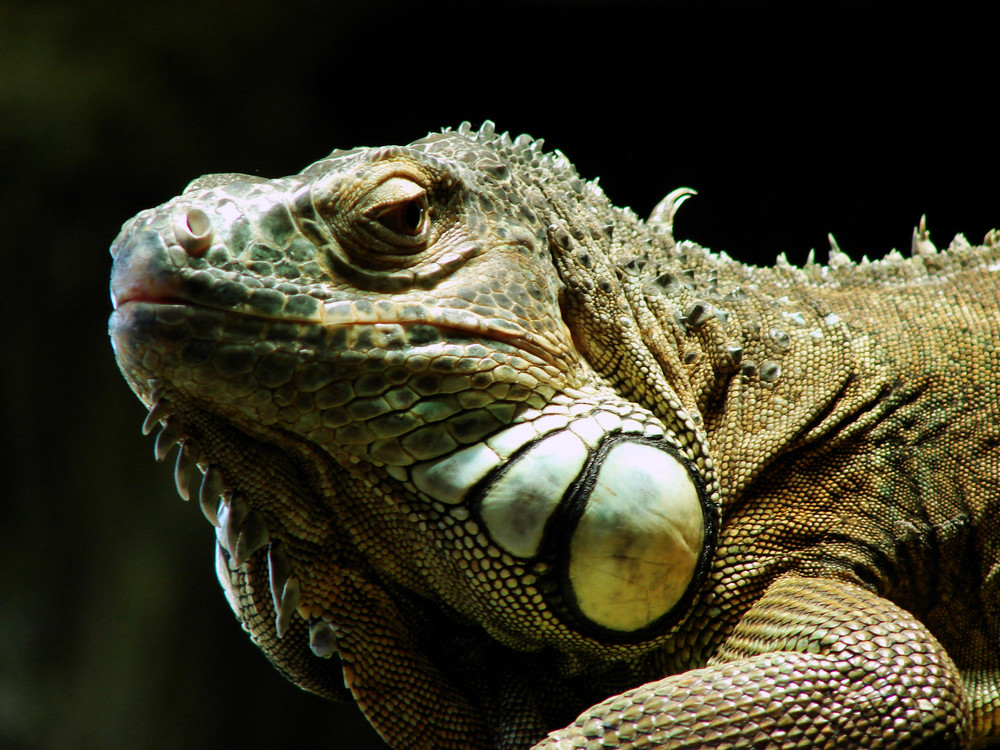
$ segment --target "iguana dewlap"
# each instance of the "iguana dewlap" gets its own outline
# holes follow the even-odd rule
[[[217,536],[217,574],[238,620],[281,672],[304,688],[332,698],[353,697],[383,738],[397,748],[860,748],[965,747],[1000,740],[1000,234],[973,248],[959,235],[946,252],[936,252],[922,224],[914,233],[914,256],[854,264],[834,247],[828,266],[754,268],[672,237],[673,212],[689,191],[674,191],[645,223],[581,179],[564,156],[525,136],[497,135],[489,124],[430,135],[407,146],[337,151],[294,176],[273,180],[233,173],[199,178],[180,196],[127,222],[113,247],[111,338],[122,373],[149,410],[159,460],[178,442],[176,479],[182,497],[197,496]]]

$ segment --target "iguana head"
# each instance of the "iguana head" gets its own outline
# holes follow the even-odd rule
[[[642,232],[633,215],[611,208],[595,185],[584,184],[561,154],[541,152],[541,142],[462,127],[400,147],[337,151],[294,176],[272,180],[233,174],[201,177],[180,196],[127,222],[114,246],[112,339],[121,371],[151,412],[146,426],[165,425],[156,442],[159,458],[180,441],[177,475],[181,495],[197,492],[218,534],[218,574],[236,614],[279,666],[306,687],[331,694],[341,675],[318,664],[339,650],[355,695],[364,692],[358,651],[367,631],[400,633],[398,649],[419,648],[424,608],[483,629],[500,643],[523,651],[550,648],[616,660],[663,639],[686,613],[710,557],[715,527],[711,466],[698,432],[644,349],[608,358],[636,330],[607,258],[611,223]],[[646,382],[623,390],[620,373],[645,372]]]

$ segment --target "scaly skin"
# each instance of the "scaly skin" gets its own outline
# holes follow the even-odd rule
[[[914,234],[915,256],[855,265],[834,248],[829,267],[754,269],[672,237],[672,217],[686,191],[670,194],[647,222],[613,206],[560,155],[523,136],[512,142],[487,126],[433,134],[406,147],[338,151],[291,178],[208,175],[175,199],[128,222],[113,247],[111,334],[121,371],[151,412],[146,431],[160,423],[158,458],[180,442],[176,475],[181,495],[197,495],[217,534],[219,578],[239,620],[276,666],[301,687],[335,699],[353,698],[389,744],[399,748],[964,747],[1000,741],[1000,242],[994,232],[976,249],[958,237],[946,253],[936,253],[922,225]]]

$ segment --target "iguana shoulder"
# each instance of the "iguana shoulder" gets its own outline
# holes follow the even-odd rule
[[[673,237],[673,215],[689,191],[674,191],[645,222],[580,177],[565,156],[526,136],[513,139],[488,125],[429,135],[407,146],[337,151],[294,176],[274,180],[214,174],[126,224],[114,245],[112,338],[121,371],[149,411],[159,459],[178,443],[177,480],[181,495],[196,494],[217,534],[217,572],[235,614],[275,665],[300,686],[332,698],[352,697],[391,745],[408,748],[647,747],[965,746],[1000,739],[1000,234],[973,248],[960,237],[939,254],[922,224],[914,232],[914,255],[854,264],[834,247],[828,266],[755,268]]]

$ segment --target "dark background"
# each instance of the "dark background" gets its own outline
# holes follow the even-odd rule
[[[0,8],[0,362],[0,494],[0,748],[368,748],[378,746],[352,706],[338,709],[285,684],[241,632],[214,580],[212,531],[195,506],[187,507],[175,496],[170,467],[152,463],[152,440],[138,433],[145,412],[117,373],[107,339],[109,244],[126,218],[179,192],[189,179],[206,172],[239,171],[272,176],[293,173],[336,147],[406,143],[433,129],[491,118],[503,129],[540,136],[570,156],[585,177],[599,176],[610,198],[645,215],[668,190],[688,184],[701,192],[681,210],[676,233],[756,264],[769,264],[780,251],[799,263],[813,246],[825,260],[828,231],[853,258],[909,248],[911,229],[924,211],[939,247],[961,230],[974,243],[999,222],[996,32],[954,3],[898,6],[869,2],[583,2],[487,3],[142,1],[127,3],[4,1]]]

